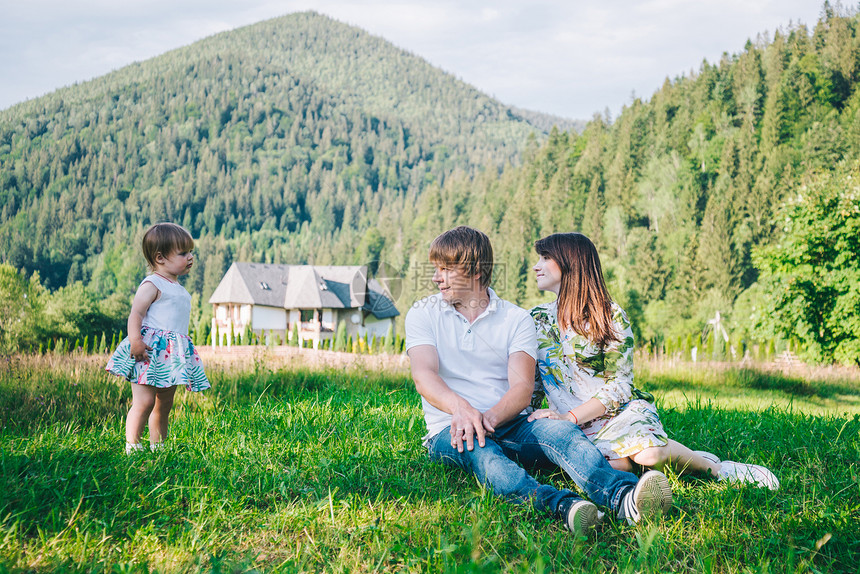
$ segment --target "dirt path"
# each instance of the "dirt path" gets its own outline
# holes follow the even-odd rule
[[[276,368],[283,366],[302,366],[310,368],[332,368],[348,370],[365,369],[403,373],[409,373],[409,360],[405,354],[395,355],[362,355],[350,353],[308,349],[284,346],[271,347],[261,346],[233,346],[229,349],[222,347],[198,346],[197,349],[205,365],[232,366],[250,365],[257,361],[264,361],[268,366]]]

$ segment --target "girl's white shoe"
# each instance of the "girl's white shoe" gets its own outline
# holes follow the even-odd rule
[[[132,443],[126,442],[125,451],[125,455],[130,455],[134,453],[143,452],[145,449],[143,444],[139,443],[134,444]]]

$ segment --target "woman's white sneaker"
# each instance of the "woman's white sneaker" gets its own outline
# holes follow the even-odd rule
[[[741,463],[732,461],[722,461],[718,477],[718,480],[728,482],[747,483],[762,487],[766,487],[771,490],[775,490],[779,489],[780,485],[779,481],[776,477],[770,470],[763,466],[752,464]]]
[[[712,453],[705,451],[693,451],[693,453],[698,455],[712,463],[717,465],[721,464],[721,460],[717,456]]]

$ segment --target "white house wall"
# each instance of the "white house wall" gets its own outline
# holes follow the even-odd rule
[[[361,323],[355,324],[352,317],[356,314],[360,317],[362,312],[357,309],[345,309],[340,311],[338,319],[346,322],[347,329],[346,330],[348,335],[354,337],[364,337],[366,333],[369,336],[383,337],[387,335],[389,327],[394,323],[393,319],[376,319],[371,315],[365,318],[363,326]]]
[[[337,322],[345,322],[347,335],[354,337],[357,336],[363,336],[365,330],[361,323],[361,310],[353,308],[354,309],[339,309],[338,311]]]
[[[365,318],[365,323],[362,331],[366,332],[369,336],[382,337],[387,336],[390,325],[393,325],[393,319],[375,319],[372,315]]]
[[[266,333],[271,330],[280,336],[284,336],[284,341],[292,336],[292,325],[300,322],[300,310],[265,306],[215,304],[214,315],[212,323],[214,345],[222,345],[224,335],[233,332],[234,336],[241,334],[248,324],[257,334]],[[362,311],[354,308],[348,309],[320,309],[317,316],[321,319],[321,327],[333,330],[316,333],[302,332],[302,338],[315,340],[331,338],[340,322],[345,322],[347,335],[351,337],[383,337],[388,335],[389,328],[394,325],[394,318],[378,319],[371,315],[365,316],[363,325],[361,321]]]
[[[287,313],[285,309],[280,308],[257,305],[253,307],[252,328],[256,331],[263,330],[265,331],[270,330],[285,331],[287,327]]]

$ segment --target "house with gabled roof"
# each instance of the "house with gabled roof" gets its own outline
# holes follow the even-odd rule
[[[225,334],[239,335],[249,328],[252,332],[262,335],[275,335],[286,341],[297,325],[301,341],[312,340],[315,347],[322,341],[332,337],[342,321],[346,324],[347,335],[356,336],[385,336],[399,313],[389,292],[381,283],[374,279],[368,279],[366,266],[333,266],[289,265],[233,262],[208,301],[214,308],[212,324],[213,344],[220,344]]]

